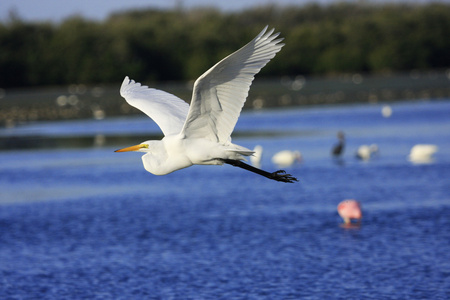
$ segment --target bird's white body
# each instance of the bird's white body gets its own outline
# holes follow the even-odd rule
[[[281,151],[276,153],[272,158],[272,162],[277,165],[283,167],[291,166],[292,165],[301,161],[302,157],[301,153],[298,151],[283,150]]]
[[[246,169],[277,181],[292,182],[298,180],[283,171],[279,171],[272,173],[252,168],[241,162],[247,156],[253,155],[253,151],[241,146],[232,143],[230,137],[248,95],[249,88],[255,76],[280,50],[284,44],[279,43],[283,40],[276,37],[280,34],[273,34],[274,29],[266,33],[267,27],[245,46],[223,59],[198,78],[195,82],[190,106],[184,101],[171,94],[144,86],[126,77],[121,86],[120,93],[130,105],[135,107],[142,111],[155,121],[164,133],[164,138],[159,141],[146,141],[138,145],[118,150],[115,152],[137,151],[146,153],[142,158],[145,169],[156,175],[164,175],[195,164],[202,165],[219,165],[226,163]]]
[[[262,158],[263,148],[261,145],[256,145],[253,150],[253,154],[250,156],[250,160],[253,166],[258,167],[258,168],[261,167],[261,162]]]
[[[200,165],[220,165],[224,163],[218,158],[225,159],[242,160],[246,156],[251,155],[253,151],[237,145],[230,143],[226,145],[215,143],[207,139],[188,139],[184,136],[179,134],[165,137],[160,141],[147,141],[142,144],[148,145],[148,148],[143,148],[142,152],[147,152],[142,157],[144,167],[147,171],[156,175],[165,175],[177,170],[191,166],[195,164]]]
[[[428,162],[432,161],[433,157],[434,154],[438,151],[438,147],[436,145],[430,144],[418,144],[414,146],[413,146],[410,151],[409,157],[408,157],[410,161],[418,163],[424,162]]]
[[[375,144],[371,144],[373,145],[362,145],[359,147],[358,148],[356,153],[356,157],[362,160],[367,161],[371,159],[377,152],[378,154],[378,146]]]
[[[386,105],[382,107],[381,113],[383,117],[387,118],[391,117],[392,113],[392,109],[391,106],[387,105]]]

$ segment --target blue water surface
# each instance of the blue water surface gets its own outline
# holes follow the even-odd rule
[[[381,105],[325,106],[299,109],[244,112],[237,125],[235,143],[251,148],[258,144],[264,147],[262,169],[276,170],[270,156],[283,149],[298,150],[303,154],[303,162],[285,169],[299,178],[301,182],[293,184],[279,183],[231,166],[195,166],[164,176],[154,176],[143,169],[139,153],[113,153],[123,145],[85,148],[0,151],[0,299],[368,299],[450,299],[450,100],[391,103],[393,114],[388,118],[381,117]],[[33,124],[19,128],[3,130],[0,135],[25,135],[30,133],[48,135],[125,134],[136,129],[151,133],[157,130],[148,118],[119,119],[85,122],[81,121]],[[361,227],[343,228],[335,207],[340,201],[353,198],[360,201],[364,216]],[[418,164],[408,161],[409,150],[416,144],[435,144],[440,148],[429,163]],[[354,153],[360,144],[377,144],[380,150],[377,157],[365,163],[354,158]],[[346,147],[342,160],[331,159],[330,152],[339,129],[346,133]]]

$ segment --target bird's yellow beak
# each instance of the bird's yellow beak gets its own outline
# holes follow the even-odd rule
[[[138,144],[140,145],[136,145],[128,147],[121,149],[116,150],[115,152],[125,152],[134,151],[138,151],[143,148],[148,148],[148,145],[146,144]]]

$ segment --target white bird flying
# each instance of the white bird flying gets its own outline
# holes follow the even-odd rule
[[[285,45],[280,42],[284,39],[277,39],[279,33],[273,34],[273,29],[267,32],[267,25],[253,40],[243,47],[220,61],[198,78],[195,82],[190,107],[186,102],[171,94],[160,90],[149,88],[125,77],[120,90],[121,96],[125,98],[128,103],[142,111],[155,121],[164,133],[164,139],[157,141],[146,141],[138,145],[118,150],[115,152],[137,151],[146,153],[142,157],[144,167],[147,171],[156,175],[164,175],[195,164],[202,165],[219,165],[228,164],[248,170],[273,180],[284,182],[295,182],[296,178],[282,170],[271,173],[251,166],[243,162],[246,156],[252,155],[253,151],[241,146],[232,143],[230,137],[248,95],[249,88],[255,76],[280,50]]]

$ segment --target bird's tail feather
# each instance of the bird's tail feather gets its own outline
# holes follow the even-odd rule
[[[251,150],[241,146],[236,145],[232,144],[233,148],[227,148],[226,151],[229,151],[233,152],[246,156],[250,156],[254,154],[255,152]]]

